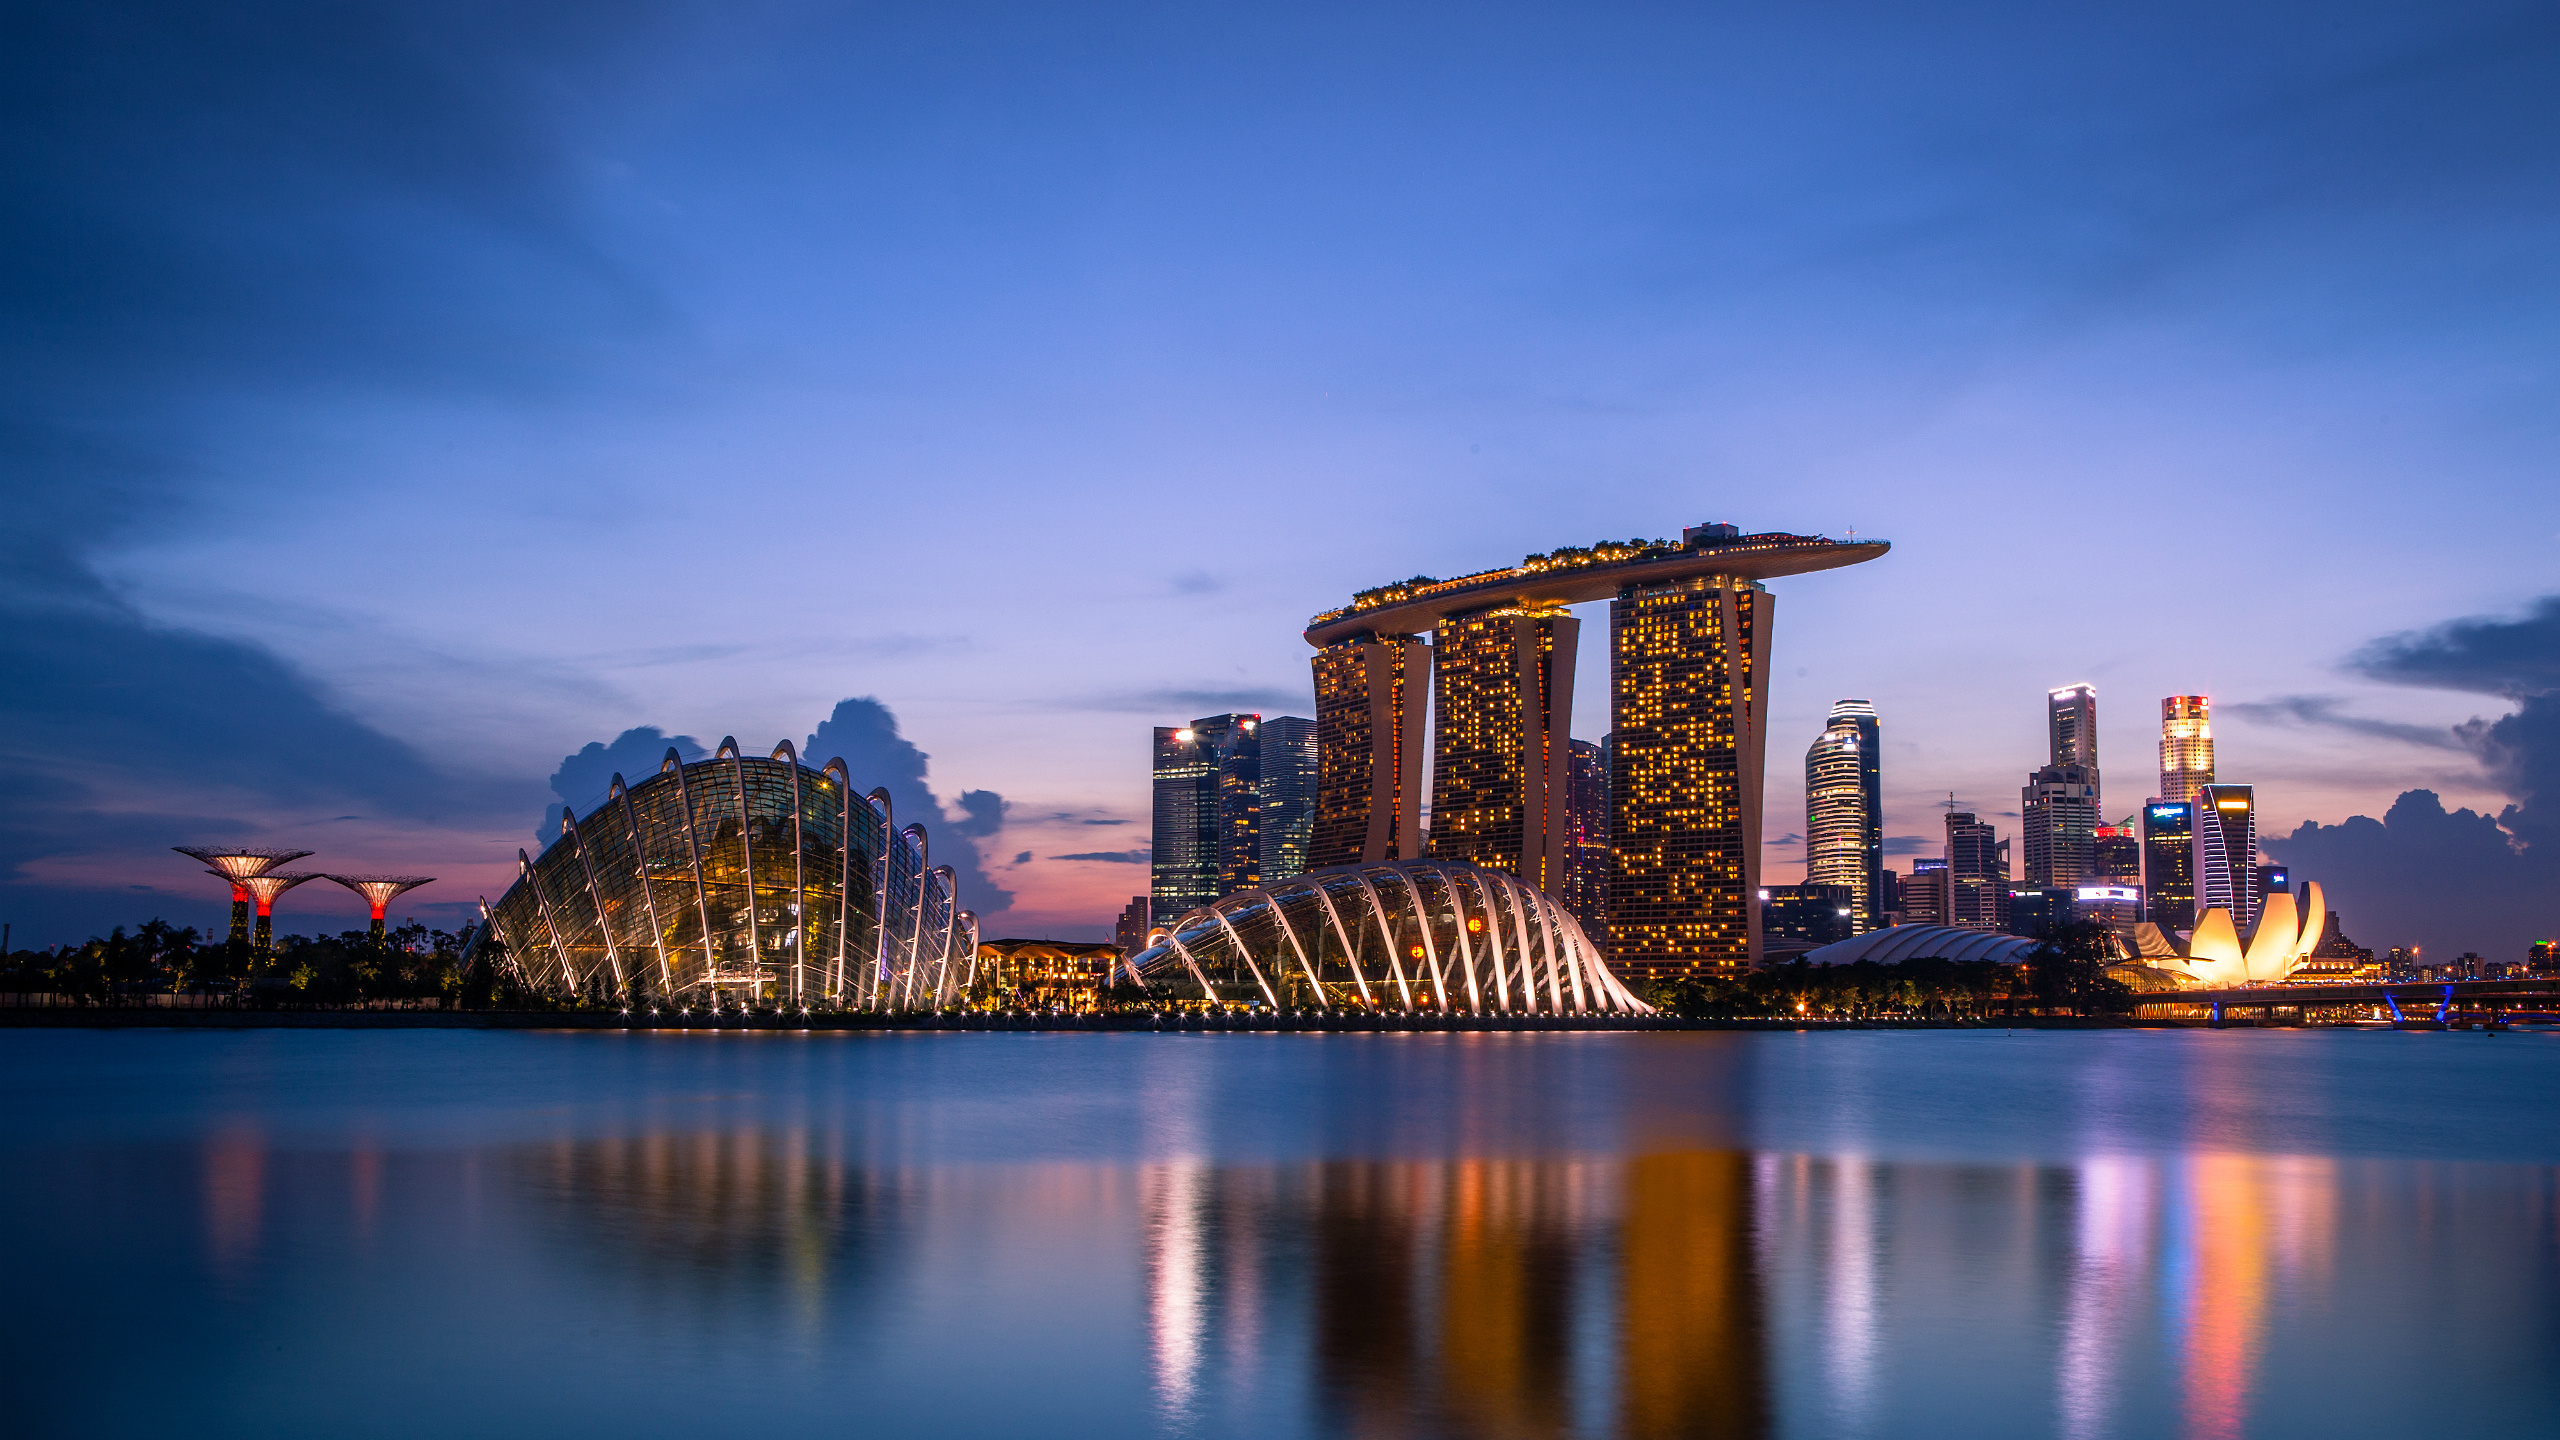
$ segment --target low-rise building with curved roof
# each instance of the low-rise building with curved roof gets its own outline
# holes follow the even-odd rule
[[[1850,964],[1865,960],[1888,965],[1912,959],[1941,958],[1953,961],[1992,960],[2007,964],[2021,964],[2041,943],[2033,938],[1960,927],[1914,924],[1894,926],[1861,934],[1808,952],[1803,958],[1815,964]]]

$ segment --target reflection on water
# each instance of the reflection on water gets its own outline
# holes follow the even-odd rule
[[[2455,1401],[2468,1434],[2542,1434],[2560,1391],[2560,1171],[2546,1164],[2248,1148],[2264,1114],[2221,1113],[2205,1143],[2127,1145],[2039,1159],[1908,1153],[1887,1134],[1836,1145],[1780,1144],[1738,1112],[1753,1092],[1732,1056],[1638,1085],[1503,1068],[1526,1051],[1380,1052],[1410,1085],[1453,1073],[1481,1093],[1433,1099],[1451,1141],[1422,1145],[1414,1112],[1383,1113],[1311,1046],[1245,1078],[1251,1092],[1310,1096],[1257,1113],[1200,1100],[1200,1069],[1244,1048],[1131,1051],[1144,1066],[1178,1058],[1191,1089],[1088,1076],[1094,1094],[1138,1096],[1117,1141],[1006,1156],[971,1148],[1058,1071],[996,1068],[950,1081],[919,1109],[876,1073],[868,1087],[765,1082],[718,1103],[554,1105],[531,1122],[419,1143],[413,1121],[361,1106],[321,1130],[282,1108],[232,1105],[167,1139],[16,1149],[0,1221],[26,1242],[0,1256],[0,1279],[36,1326],[6,1362],[17,1434],[338,1434],[355,1406],[380,1434],[699,1434],[838,1426],[866,1433],[1430,1437],[2237,1436],[2434,1433]],[[1255,1116],[1312,1113],[1335,1129],[1308,1141]],[[1724,1106],[1679,1103],[1681,1075]],[[954,1047],[894,1057],[998,1056]]]

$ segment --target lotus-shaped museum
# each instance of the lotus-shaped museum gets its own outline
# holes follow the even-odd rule
[[[2320,942],[2328,920],[2323,887],[2308,882],[2299,906],[2291,893],[2280,892],[2265,899],[2256,928],[2244,947],[2229,910],[2217,907],[2206,910],[2190,933],[2182,955],[2152,926],[2137,927],[2137,940],[2144,963],[2168,970],[2204,989],[2285,981]]]
[[[1648,1013],[1651,1008],[1625,989],[1571,916],[1546,896],[1507,873],[1452,862],[1406,861],[1329,868],[1231,895],[1182,915],[1147,949],[1125,961],[1122,973],[1168,1004],[1285,1009],[1366,1009],[1446,1013]]]

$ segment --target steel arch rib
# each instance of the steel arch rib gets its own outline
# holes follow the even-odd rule
[[[890,972],[888,955],[889,933],[888,916],[891,871],[896,862],[896,837],[892,798],[884,788],[877,787],[864,798],[880,823],[880,846],[875,867],[874,954],[867,983],[868,1002],[876,1008],[882,1004]]]
[[[1219,902],[1214,902],[1207,908],[1215,915],[1258,985],[1263,991],[1275,1011],[1279,1008],[1276,996],[1266,977],[1262,973],[1241,936],[1235,929]]]
[[[1460,951],[1460,964],[1465,977],[1470,1013],[1482,1013],[1481,994],[1478,986],[1473,946],[1467,933],[1467,915],[1463,892],[1454,869],[1443,866],[1432,871],[1449,901],[1455,917],[1455,935]]]
[[[938,955],[934,997],[937,1008],[948,999],[953,957],[952,952],[959,911],[956,888],[956,871],[950,867],[934,867],[930,874],[939,881],[943,896],[942,904],[946,917],[941,939],[938,943]]]
[[[1414,1009],[1408,981],[1401,964],[1401,947],[1392,934],[1392,927],[1379,894],[1362,869],[1352,873],[1366,895],[1390,962],[1390,974],[1397,986],[1407,1012]]]
[[[1346,965],[1353,974],[1357,991],[1364,1006],[1374,1005],[1365,977],[1365,973],[1358,960],[1357,950],[1341,920],[1323,879],[1318,879],[1311,886],[1343,946]]]
[[[1303,946],[1295,935],[1294,928],[1290,925],[1281,899],[1276,891],[1265,889],[1263,892],[1280,927],[1310,984],[1313,996],[1322,1008],[1331,1009],[1321,984]]]
[[[673,994],[671,969],[666,958],[666,932],[660,920],[647,870],[646,858],[633,804],[622,776],[618,772],[613,775],[609,793],[619,802],[630,836],[635,874],[641,890],[652,933],[652,947],[661,969],[661,993]]]
[[[1556,922],[1560,914],[1550,898],[1533,890],[1534,903],[1538,906],[1542,928],[1551,952],[1564,951],[1558,958],[1570,987],[1576,1012],[1588,1010],[1582,974],[1567,946],[1561,943],[1559,928]]]
[[[731,761],[734,783],[741,814],[741,857],[745,880],[745,907],[750,945],[750,983],[753,988],[753,998],[760,998],[764,959],[761,946],[761,932],[756,895],[756,878],[752,846],[753,816],[747,790],[743,759],[734,737],[724,737],[714,759],[724,754]]]
[[[1410,871],[1398,867],[1396,872],[1414,906],[1416,922],[1432,979],[1436,1006],[1443,1014],[1449,1010],[1448,989],[1431,932],[1430,919]]]
[[[628,986],[619,959],[618,948],[604,906],[590,855],[583,842],[583,835],[577,824],[573,806],[563,805],[563,824],[580,860],[590,900],[618,991],[628,999]]]
[[[684,763],[678,750],[670,746],[662,763],[662,774],[672,767],[677,781],[699,920],[705,965],[703,984],[709,985],[712,977],[719,972],[707,907],[707,887],[700,854],[697,815],[690,799],[689,784]],[[717,1003],[717,987],[711,989],[715,1008]]]
[[[1199,985],[1206,1000],[1212,1004],[1220,1003],[1213,987],[1196,959],[1180,940],[1178,934],[1182,921],[1187,921],[1198,911],[1194,911],[1182,917],[1167,935],[1167,941],[1183,959]]]
[[[806,941],[806,901],[805,830],[800,771],[797,752],[786,738],[778,743],[771,758],[788,762],[789,769],[793,828],[794,876],[793,930],[792,935],[793,997],[795,1003],[805,1004],[804,980]]]
[[[832,776],[835,782],[839,813],[839,902],[831,980],[828,989],[829,998],[840,1007],[845,1001],[844,987],[849,945],[853,800],[848,770],[840,757],[830,757],[821,775]]]
[[[1538,1011],[1538,988],[1536,970],[1536,952],[1531,940],[1527,917],[1527,908],[1522,899],[1520,885],[1511,877],[1497,873],[1497,880],[1511,914],[1520,960],[1521,986],[1525,1002],[1531,1013]],[[1554,1004],[1551,986],[1549,1013],[1561,1013],[1560,1006]]]
[[[1506,1012],[1510,1009],[1509,990],[1501,939],[1501,916],[1483,879],[1483,872],[1470,869],[1465,877],[1476,887],[1485,918],[1485,935],[1491,950],[1490,968],[1494,979],[1498,1009]]]
[[[550,901],[533,863],[521,847],[518,853],[522,880],[533,889],[539,914],[550,937],[551,947],[562,974],[564,989],[574,998],[577,988],[574,972],[568,958]]]
[[[917,893],[913,914],[910,918],[906,957],[900,973],[900,1003],[904,1006],[913,1002],[921,963],[921,942],[926,904],[930,893],[928,881],[930,868],[929,839],[921,823],[910,824],[902,834],[912,836],[916,865],[914,882]]]

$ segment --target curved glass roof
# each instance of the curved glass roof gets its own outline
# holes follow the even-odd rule
[[[1812,950],[1802,957],[1815,964],[1845,964],[1871,960],[1885,965],[1916,958],[1940,958],[1957,961],[1992,960],[2010,964],[2022,963],[2040,944],[2032,938],[1966,928],[1931,925],[1899,925],[1873,931]]]
[[[1414,861],[1330,868],[1231,895],[1182,915],[1158,943],[1125,961],[1123,973],[1170,1003],[1298,1009],[1366,1009],[1450,1013],[1650,1013],[1609,970],[1574,920],[1548,897],[1505,873],[1452,862]]]
[[[489,924],[526,984],[599,1002],[824,1006],[833,1008],[928,1009],[948,1004],[975,981],[976,918],[955,904],[952,870],[930,865],[923,826],[895,827],[887,792],[854,793],[841,759],[812,770],[784,742],[770,758],[746,757],[726,738],[712,758],[687,764],[670,748],[657,775],[630,787],[616,774],[602,806],[585,816],[564,813],[561,836],[536,860],[519,851],[520,879],[489,910]]]

